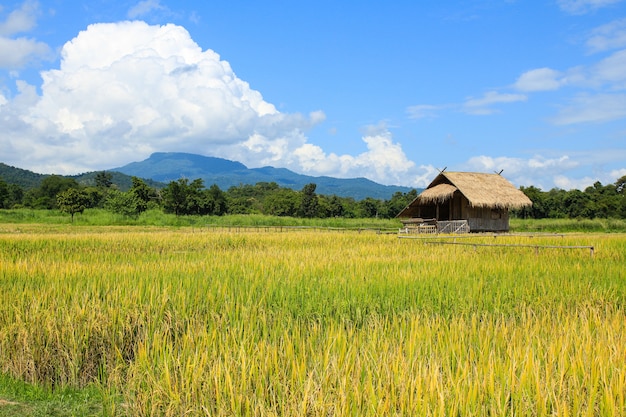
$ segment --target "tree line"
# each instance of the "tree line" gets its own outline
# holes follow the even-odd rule
[[[358,201],[353,198],[317,194],[315,183],[306,184],[300,191],[280,186],[274,182],[260,182],[256,184],[241,184],[222,191],[215,183],[207,188],[201,179],[190,180],[185,178],[169,182],[162,190],[149,186],[145,181],[137,177],[132,177],[132,186],[126,191],[122,191],[112,183],[112,174],[103,171],[97,173],[93,185],[81,185],[73,178],[51,175],[42,180],[40,186],[25,190],[14,184],[8,184],[0,177],[0,209],[24,207],[38,209],[59,209],[73,216],[89,208],[101,208],[127,216],[136,216],[149,209],[159,209],[179,216],[190,215],[262,214],[269,215],[314,218],[342,217],[347,218],[392,218],[417,197],[417,189],[406,193],[396,192],[387,200],[368,198]],[[626,175],[614,183],[605,185],[597,182],[584,190],[564,190],[556,188],[545,191],[533,186],[519,188],[533,201],[533,206],[514,211],[512,215],[516,217],[537,219],[546,218],[626,218]]]
[[[556,188],[545,191],[533,186],[519,188],[533,203],[532,207],[525,208],[514,213],[517,217],[538,219],[547,218],[586,218],[590,219],[597,218],[626,218],[626,175],[618,179],[615,183],[604,185],[598,182],[582,190],[575,189],[567,191]]]
[[[25,190],[13,184],[8,184],[0,178],[0,208],[58,209],[73,216],[89,208],[100,208],[127,216],[137,216],[149,209],[159,209],[179,216],[190,215],[261,214],[280,216],[315,218],[341,217],[348,218],[392,218],[417,196],[416,189],[405,193],[397,192],[388,200],[368,198],[358,201],[350,197],[329,196],[316,194],[316,183],[306,184],[300,191],[280,186],[274,182],[260,182],[254,185],[242,184],[223,190],[214,184],[207,188],[202,179],[191,180],[184,178],[169,182],[164,188],[159,189],[149,186],[144,180],[132,176],[132,186],[126,191],[122,191],[112,183],[111,173],[103,171],[97,173],[93,185],[81,185],[73,178],[51,175],[42,180],[40,186]]]

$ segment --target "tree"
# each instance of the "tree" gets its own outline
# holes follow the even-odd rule
[[[526,218],[532,218],[537,219],[549,217],[549,208],[546,199],[546,193],[542,192],[539,188],[532,186],[527,187],[521,186],[520,189],[532,202],[532,206],[520,209],[515,212],[519,217]]]
[[[15,184],[8,184],[8,207],[14,207],[18,205],[22,204],[23,201],[24,191],[19,185]]]
[[[303,217],[310,218],[317,217],[318,213],[318,209],[319,205],[318,198],[315,192],[316,188],[316,183],[309,183],[304,186],[301,192],[302,194],[299,210],[299,214]]]
[[[413,189],[406,193],[398,191],[393,194],[390,200],[385,203],[386,207],[387,217],[394,217],[398,214],[414,200],[417,196],[417,190]]]
[[[106,189],[110,188],[112,185],[112,175],[113,174],[103,171],[96,173],[95,180],[95,184],[97,188],[101,188]]]
[[[130,179],[132,180],[132,185],[129,191],[134,197],[135,214],[139,214],[147,210],[151,202],[157,199],[157,194],[155,190],[149,186],[141,179],[134,176]]]
[[[56,198],[58,194],[71,188],[79,189],[79,185],[76,180],[72,178],[68,178],[56,175],[50,175],[42,180],[40,187],[27,194],[27,198],[25,202],[31,207],[36,208],[52,209],[58,207],[57,200]]]
[[[214,184],[206,191],[207,199],[211,204],[211,210],[209,214],[216,215],[220,216],[224,214],[228,211],[228,207],[226,198],[223,192],[218,185]]]
[[[344,206],[340,199],[340,198],[335,195],[332,195],[329,200],[328,204],[329,210],[329,216],[332,217],[342,217],[344,214]]]
[[[371,218],[378,217],[379,211],[379,207],[380,201],[370,197],[368,197],[358,202],[358,207],[359,217],[364,218]]]
[[[577,189],[574,189],[568,192],[563,202],[564,203],[565,209],[569,218],[593,218],[593,211],[590,209],[589,204],[591,201],[589,195]]]
[[[0,209],[10,208],[9,207],[9,195],[10,197],[8,184],[1,178],[0,179]]]
[[[163,208],[166,213],[173,213],[177,216],[187,214],[188,206],[189,183],[186,178],[182,178],[176,181],[172,181],[162,190],[163,202]]]
[[[298,211],[300,204],[300,196],[298,192],[287,188],[283,188],[267,196],[264,200],[263,212],[268,215],[283,216],[288,216],[295,217]]]
[[[88,202],[88,197],[86,193],[82,190],[74,188],[70,188],[57,194],[57,204],[60,210],[71,215],[71,220],[73,224],[73,222],[75,213],[82,213],[85,209]]]
[[[117,190],[111,190],[107,196],[105,204],[105,209],[118,214],[129,217],[136,217],[143,211],[144,203],[138,198],[136,194],[130,191],[124,192]]]

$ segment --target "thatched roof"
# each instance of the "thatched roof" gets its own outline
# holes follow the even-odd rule
[[[453,196],[454,192],[457,191],[457,187],[447,183],[443,183],[434,186],[431,188],[425,189],[418,197],[420,202],[425,203],[442,203],[446,201]]]
[[[432,204],[441,204],[450,199],[457,191],[466,197],[472,207],[511,209],[518,209],[532,205],[531,201],[524,193],[517,189],[508,181],[499,174],[492,174],[465,172],[441,172],[430,184],[413,202],[396,217],[410,217],[413,212],[413,207]]]
[[[472,173],[465,172],[443,172],[432,182],[448,182],[457,187],[458,190],[469,200],[470,206],[479,207],[517,209],[532,205],[531,201],[524,193],[517,189],[508,181],[502,176],[498,174]]]

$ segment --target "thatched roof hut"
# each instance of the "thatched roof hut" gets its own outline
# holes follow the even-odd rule
[[[400,218],[431,218],[439,221],[458,220],[468,220],[471,231],[507,231],[509,227],[509,218],[508,211],[512,209],[519,209],[533,204],[529,198],[499,174],[493,174],[462,172],[444,172],[439,174],[419,196],[396,216]]]

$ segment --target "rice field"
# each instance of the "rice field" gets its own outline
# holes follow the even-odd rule
[[[0,373],[52,389],[95,387],[101,394],[101,415],[118,416],[616,416],[626,415],[626,234],[586,234],[497,237],[498,243],[571,246],[594,245],[594,251],[513,247],[435,245],[390,235],[352,231],[269,231],[148,227],[79,227],[0,224]],[[476,236],[464,241],[492,244],[494,237]]]

